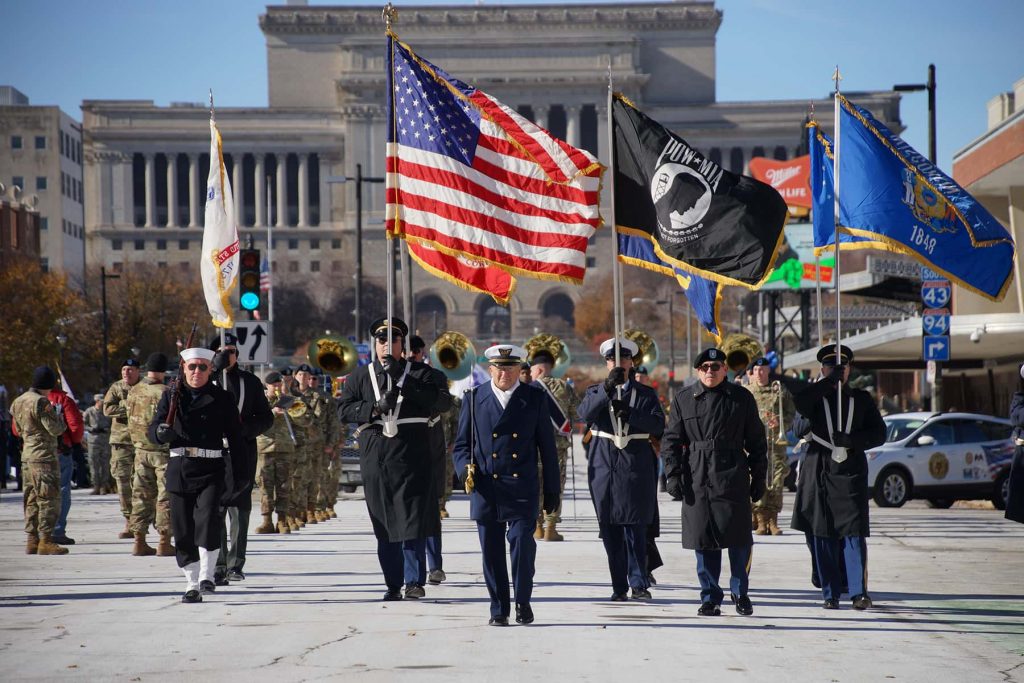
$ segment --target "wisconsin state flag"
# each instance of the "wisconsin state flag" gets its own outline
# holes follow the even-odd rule
[[[616,228],[620,233],[643,237],[651,242],[657,256],[667,264],[717,282],[755,289],[766,279],[773,265],[787,218],[787,203],[773,187],[749,177],[730,173],[705,157],[681,138],[646,116],[619,94],[613,100],[613,171],[615,175]]]

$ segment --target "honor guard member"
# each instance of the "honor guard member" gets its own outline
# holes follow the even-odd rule
[[[265,376],[266,394],[274,419],[272,428],[257,437],[257,445],[259,456],[257,470],[257,484],[261,490],[261,504],[262,524],[255,529],[257,534],[287,533],[291,531],[287,521],[290,461],[295,449],[295,439],[286,407],[291,404],[291,398],[284,394],[281,375],[274,370]],[[272,515],[277,512],[277,522],[275,527]]]
[[[547,395],[541,388],[521,383],[518,378],[520,365],[527,352],[518,346],[500,344],[488,348],[484,355],[488,359],[491,381],[468,392],[463,401],[453,456],[455,469],[470,493],[470,515],[477,523],[483,561],[483,572],[490,599],[490,625],[507,626],[510,613],[509,581],[506,567],[505,536],[509,544],[516,608],[516,623],[527,624],[534,622],[531,600],[536,554],[536,540],[533,536],[540,493],[543,489],[543,511],[553,512],[559,505],[557,457]],[[537,483],[542,472],[543,487]]]
[[[129,358],[121,366],[121,379],[110,386],[105,395],[103,405],[103,414],[112,419],[110,438],[111,457],[110,462],[111,475],[117,487],[121,512],[125,519],[125,528],[118,536],[125,539],[134,537],[130,528],[130,519],[132,507],[132,483],[135,454],[128,428],[125,402],[129,391],[140,380],[139,363],[135,358]]]
[[[49,367],[41,366],[34,369],[31,388],[11,403],[12,433],[23,440],[22,454],[23,492],[27,554],[64,555],[69,550],[57,544],[53,536],[61,505],[60,476],[56,442],[66,429],[64,418],[47,398],[47,393],[56,384],[56,375]]]
[[[380,318],[370,325],[369,334],[374,340],[374,360],[370,365],[357,367],[346,379],[339,408],[342,421],[356,423],[360,455],[360,464],[366,503],[377,542],[378,557],[387,589],[383,600],[402,600],[401,588],[404,574],[405,598],[416,599],[426,595],[420,580],[426,570],[416,565],[417,549],[424,539],[439,533],[440,527],[437,493],[433,475],[428,422],[438,399],[438,388],[429,376],[429,367],[401,358],[409,327],[399,319]]]
[[[724,595],[719,583],[723,549],[727,549],[730,563],[730,592],[737,613],[745,616],[753,613],[752,604],[747,594],[753,541],[750,528],[751,503],[764,495],[767,464],[765,431],[750,391],[727,380],[726,355],[721,349],[711,348],[700,353],[694,364],[699,382],[676,393],[671,406],[668,425],[662,440],[662,456],[666,469],[667,492],[682,499],[682,547],[695,550],[702,602],[698,616],[718,616]]]
[[[233,496],[223,503],[229,522],[222,525],[222,537],[215,575],[216,585],[225,585],[229,582],[245,580],[243,570],[246,559],[247,537],[252,504],[252,494],[257,468],[258,453],[256,439],[273,425],[273,416],[266,398],[263,383],[252,373],[241,369],[237,363],[237,338],[230,332],[225,332],[223,345],[220,336],[214,337],[209,346],[214,353],[211,380],[231,395],[239,415],[244,449],[240,458],[232,454],[232,462],[241,462],[244,467],[243,472],[234,472],[234,478],[247,482],[244,488],[233,491]]]
[[[789,469],[785,442],[779,442],[780,425],[788,425],[793,421],[794,410],[791,396],[782,384],[770,381],[771,368],[768,360],[763,357],[755,359],[749,368],[750,382],[745,386],[754,396],[765,430],[769,451],[766,494],[752,506],[753,524],[756,535],[782,535],[782,530],[778,527],[777,520],[783,505],[784,482],[789,473]],[[780,399],[782,409],[780,417]]]
[[[867,481],[868,469],[866,451],[885,442],[886,427],[872,397],[866,391],[847,387],[854,352],[844,346],[828,345],[818,351],[817,358],[822,365],[822,381],[809,384],[788,380],[795,406],[810,422],[810,442],[800,469],[791,527],[812,534],[819,578],[821,582],[825,609],[838,609],[842,588],[838,564],[841,551],[845,559],[849,588],[854,608],[862,611],[872,606],[866,583],[867,572],[866,539],[869,535],[868,486]]]
[[[148,432],[160,401],[167,389],[163,382],[168,362],[167,356],[162,353],[152,353],[144,366],[147,375],[130,390],[126,403],[128,426],[136,454],[135,471],[132,490],[133,506],[130,522],[135,541],[132,556],[175,556],[175,549],[171,542],[170,504],[165,485],[165,475],[169,459],[169,449],[167,445],[151,441]],[[154,549],[147,544],[146,535],[150,524],[155,524],[159,537],[158,549]]]
[[[568,451],[571,446],[572,422],[576,415],[580,400],[565,380],[551,376],[555,363],[555,358],[549,350],[542,348],[535,351],[530,359],[530,375],[532,382],[547,392],[553,402],[550,411],[555,432],[555,440],[559,469],[559,489],[560,501],[564,496]],[[538,517],[535,538],[551,541],[561,541],[565,539],[557,530],[557,523],[561,521],[561,503],[558,509],[546,515],[542,510]]]
[[[104,394],[94,394],[94,404],[84,411],[83,416],[85,427],[91,478],[93,485],[92,495],[98,495],[113,492],[110,475],[110,428],[113,421],[102,413]]]
[[[628,339],[618,339],[619,359],[616,363],[616,341],[613,337],[600,344],[600,353],[605,359],[609,373],[605,381],[587,388],[579,408],[579,415],[588,426],[593,437],[588,445],[588,483],[599,523],[600,535],[606,551],[613,589],[611,601],[625,601],[631,588],[633,599],[651,599],[647,558],[647,527],[655,521],[657,469],[657,456],[651,444],[651,437],[660,438],[665,428],[665,416],[656,393],[652,388],[641,385],[630,372],[638,346]]]
[[[1011,401],[1009,413],[1009,418],[1013,426],[1012,436],[1015,448],[1006,490],[1007,494],[1005,514],[1005,518],[1024,524],[1024,363],[1019,370],[1021,379]]]
[[[175,414],[170,416],[172,391],[163,395],[149,429],[149,440],[170,446],[170,457],[166,475],[166,490],[170,494],[171,516],[177,563],[186,577],[186,590],[181,602],[193,603],[202,601],[201,593],[215,592],[214,574],[221,545],[223,518],[222,503],[233,499],[238,491],[251,490],[252,482],[245,479],[248,468],[245,457],[247,447],[234,396],[211,382],[214,351],[197,346],[181,351],[183,377],[176,396]]]

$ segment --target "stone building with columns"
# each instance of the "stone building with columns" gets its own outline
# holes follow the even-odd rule
[[[418,54],[494,96],[573,144],[587,148],[608,163],[606,94],[609,68],[615,84],[649,115],[673,129],[723,167],[741,173],[752,156],[788,158],[796,154],[808,101],[716,102],[714,39],[724,17],[711,1],[624,4],[480,6],[423,6],[403,8],[394,29]],[[335,181],[354,177],[359,163],[365,176],[381,178],[385,168],[385,45],[379,7],[307,7],[302,2],[268,7],[259,20],[267,45],[269,103],[267,108],[218,108],[217,117],[233,184],[243,242],[250,233],[257,247],[265,247],[267,222],[274,224],[274,271],[297,276],[326,274],[330,280],[348,285],[354,269],[356,210],[354,184]],[[85,101],[83,105],[89,261],[113,270],[141,261],[196,274],[209,143],[208,112],[204,106],[180,104],[159,108],[149,101]],[[461,330],[483,344],[495,339],[522,341],[538,330],[569,334],[581,289],[570,286],[522,279],[507,310],[486,297],[458,289],[413,266],[414,327],[426,338],[445,328]],[[364,272],[367,280],[380,279],[384,270],[383,185],[368,182],[363,186]],[[900,130],[898,93],[884,92],[850,94],[895,130]],[[610,268],[610,231],[603,227],[589,250],[587,278],[599,277]],[[831,128],[831,99],[814,102],[823,127]]]

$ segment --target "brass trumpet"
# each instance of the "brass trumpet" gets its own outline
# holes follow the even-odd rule
[[[775,441],[775,445],[788,445],[788,441],[785,434],[784,420],[783,392],[781,383],[775,380],[771,385],[772,392],[776,397],[776,408],[778,428],[778,432]]]

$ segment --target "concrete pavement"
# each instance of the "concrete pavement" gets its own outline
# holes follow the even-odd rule
[[[751,583],[754,617],[739,617],[725,604],[721,618],[699,618],[694,556],[679,546],[679,505],[661,494],[663,567],[651,603],[611,603],[605,558],[585,486],[585,471],[580,462],[575,522],[571,500],[563,507],[565,543],[540,543],[534,600],[537,623],[529,627],[487,628],[488,602],[481,576],[478,542],[465,496],[454,498],[444,528],[446,584],[428,588],[425,600],[385,603],[369,521],[361,498],[350,496],[336,506],[340,518],[288,535],[251,535],[245,581],[221,589],[198,606],[179,603],[184,581],[172,558],[131,558],[131,542],[115,538],[122,525],[115,496],[96,497],[76,490],[67,532],[79,542],[66,557],[25,556],[20,493],[0,496],[0,675],[4,680],[287,681],[354,678],[361,680],[589,681],[658,680],[743,681],[1024,681],[1024,526],[1005,521],[997,511],[972,509],[931,510],[916,502],[897,510],[872,509],[874,534],[870,540],[870,590],[877,608],[856,613],[845,600],[839,613],[820,609],[821,595],[809,583],[809,560],[802,536],[790,531],[779,537],[756,537]],[[786,524],[793,497],[786,494]]]

